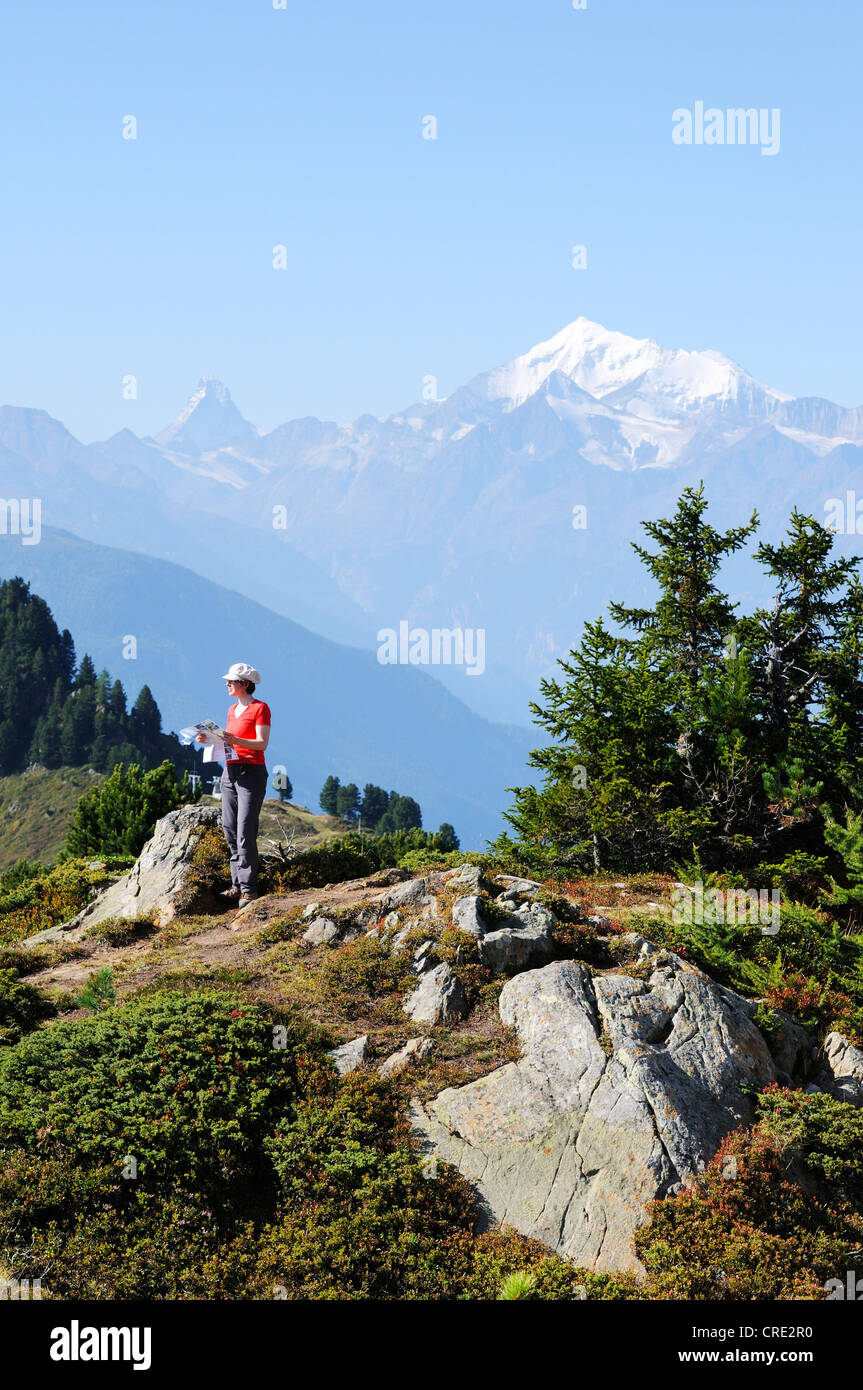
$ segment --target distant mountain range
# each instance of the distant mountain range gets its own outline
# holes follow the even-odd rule
[[[82,445],[42,411],[8,407],[0,409],[0,494],[40,495],[46,523],[103,544],[175,560],[332,640],[374,650],[380,628],[482,628],[486,634],[486,673],[473,679],[460,667],[432,666],[428,672],[487,717],[525,725],[538,683],[609,599],[643,595],[644,577],[629,548],[642,519],[667,514],[683,486],[704,477],[718,522],[739,521],[757,507],[763,518],[762,536],[775,535],[794,504],[824,520],[827,501],[852,489],[863,499],[863,408],[846,409],[816,397],[794,399],[763,385],[719,352],[671,350],[580,319],[513,361],[476,377],[445,400],[426,399],[384,420],[366,414],[348,425],[298,418],[264,434],[245,420],[221,382],[205,377],[177,419],[151,439],[124,431],[101,444]],[[738,565],[740,594],[750,599],[751,574]],[[842,548],[859,552],[862,537],[848,534]]]
[[[0,579],[20,574],[49,605],[58,625],[73,632],[79,657],[89,651],[98,669],[104,666],[132,692],[149,683],[159,705],[166,730],[176,730],[206,717],[223,722],[229,702],[221,676],[231,660],[250,660],[260,667],[263,678],[258,694],[271,705],[274,723],[267,764],[285,766],[293,782],[294,800],[317,811],[319,793],[327,775],[396,789],[419,800],[428,829],[451,821],[466,848],[479,848],[503,826],[501,812],[510,803],[505,788],[525,780],[525,759],[532,742],[528,731],[491,724],[471,711],[425,672],[409,666],[381,666],[374,653],[332,643],[242,596],[172,563],[103,546],[48,528],[39,545],[9,547],[9,537],[0,538]],[[137,656],[124,660],[124,637],[136,637]]]

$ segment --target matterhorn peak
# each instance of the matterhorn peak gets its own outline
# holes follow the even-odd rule
[[[182,412],[170,425],[156,436],[156,441],[164,447],[180,453],[198,455],[220,449],[247,445],[259,437],[259,431],[243,417],[233,401],[229,390],[219,378],[210,373],[200,377],[196,390],[190,396]]]

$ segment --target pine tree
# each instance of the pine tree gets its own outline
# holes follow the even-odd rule
[[[127,716],[127,708],[125,691],[121,682],[118,678],[114,682],[110,692],[109,703],[111,713],[117,721],[124,721]]]
[[[863,814],[846,808],[845,825],[840,824],[828,810],[825,814],[824,837],[826,842],[843,860],[849,884],[843,887],[832,877],[830,894],[824,899],[825,905],[831,909],[852,909],[847,928],[853,931],[859,931],[863,915]]]
[[[671,709],[675,685],[666,663],[656,661],[650,640],[632,645],[610,633],[601,619],[586,625],[581,646],[559,663],[566,681],[544,679],[541,683],[542,704],[531,705],[535,720],[555,742],[532,753],[529,762],[544,774],[544,788],[514,788],[516,803],[506,818],[517,832],[526,861],[534,867],[579,870],[605,868],[626,861],[633,867],[667,861],[693,833],[693,819],[675,810],[680,801],[680,772],[675,750],[676,725]]]
[[[714,583],[724,559],[741,548],[757,527],[757,516],[754,512],[748,524],[720,533],[704,519],[708,505],[702,484],[696,489],[687,486],[680,498],[673,519],[641,523],[648,536],[657,543],[658,550],[652,553],[633,541],[633,548],[659,587],[659,599],[652,608],[630,608],[620,603],[611,603],[609,611],[617,623],[652,636],[657,653],[670,661],[678,683],[677,705],[683,718],[683,727],[695,727],[701,715],[700,684],[706,672],[718,673],[725,658],[728,638],[737,626],[734,606]]]
[[[16,713],[12,728],[4,732],[1,766],[6,773],[16,771],[26,765],[38,722],[46,713],[55,686],[59,681],[64,697],[69,688],[69,662],[75,658],[68,633],[60,634],[45,602],[30,591],[29,585],[19,578],[0,582],[0,710],[8,710],[14,705]]]
[[[422,823],[421,808],[415,799],[407,796],[400,796],[392,809],[392,814],[396,830],[420,829]]]
[[[161,716],[149,686],[143,685],[132,709],[130,717],[130,729],[133,739],[142,750],[149,753],[156,749],[161,731]]]
[[[765,773],[770,793],[795,782],[811,787],[820,784],[827,801],[843,797],[843,782],[854,778],[863,745],[863,710],[860,657],[863,640],[863,605],[857,571],[861,558],[834,558],[835,532],[794,509],[785,538],[779,545],[761,544],[755,555],[778,586],[773,606],[757,611],[746,626],[756,657],[754,694],[762,703],[765,728]],[[813,795],[807,803],[796,798],[797,816],[811,821],[814,835],[821,835]]]
[[[434,837],[434,848],[445,853],[459,850],[460,842],[453,826],[449,822],[444,822],[440,826]]]
[[[146,772],[137,764],[115,766],[110,777],[79,800],[65,843],[64,854],[74,856],[117,853],[138,855],[147,839],[151,836],[157,820],[182,803],[174,765],[166,760],[160,767]],[[191,792],[187,781],[186,789],[191,800]]]
[[[375,829],[388,808],[389,800],[387,793],[381,788],[373,784],[367,783],[363,790],[361,808],[361,815],[364,828],[371,831]]]
[[[360,801],[359,789],[356,784],[350,783],[337,789],[337,815],[350,823],[355,823],[359,817]]]
[[[340,779],[330,774],[326,779],[320,795],[319,804],[325,813],[332,816],[338,815],[338,796],[340,785]]]
[[[290,777],[284,772],[280,772],[274,780],[274,786],[278,793],[279,799],[281,803],[287,803],[291,801],[293,796],[293,787]]]
[[[80,662],[74,679],[73,686],[74,690],[79,690],[89,687],[95,687],[96,681],[96,674],[94,665],[89,655],[85,653]]]

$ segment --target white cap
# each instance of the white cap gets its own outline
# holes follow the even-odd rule
[[[260,673],[252,666],[246,663],[240,662],[231,665],[228,672],[221,678],[225,680],[236,681],[247,681],[256,685],[260,683],[261,679]]]

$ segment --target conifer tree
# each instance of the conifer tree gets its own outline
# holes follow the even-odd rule
[[[338,815],[338,794],[340,786],[340,779],[330,774],[326,779],[320,794],[319,804],[324,812],[329,815],[334,816]]]
[[[65,843],[64,854],[73,856],[116,853],[138,855],[145,842],[152,835],[156,820],[182,804],[174,765],[166,760],[157,768],[146,772],[137,764],[115,766],[110,777],[79,800]],[[188,781],[185,792],[193,800]]]
[[[388,795],[383,789],[373,784],[367,783],[363,790],[361,808],[362,823],[365,829],[374,830],[388,808]]]
[[[340,786],[337,791],[337,816],[351,823],[355,823],[359,816],[360,798],[358,786],[352,782],[344,786]]]

